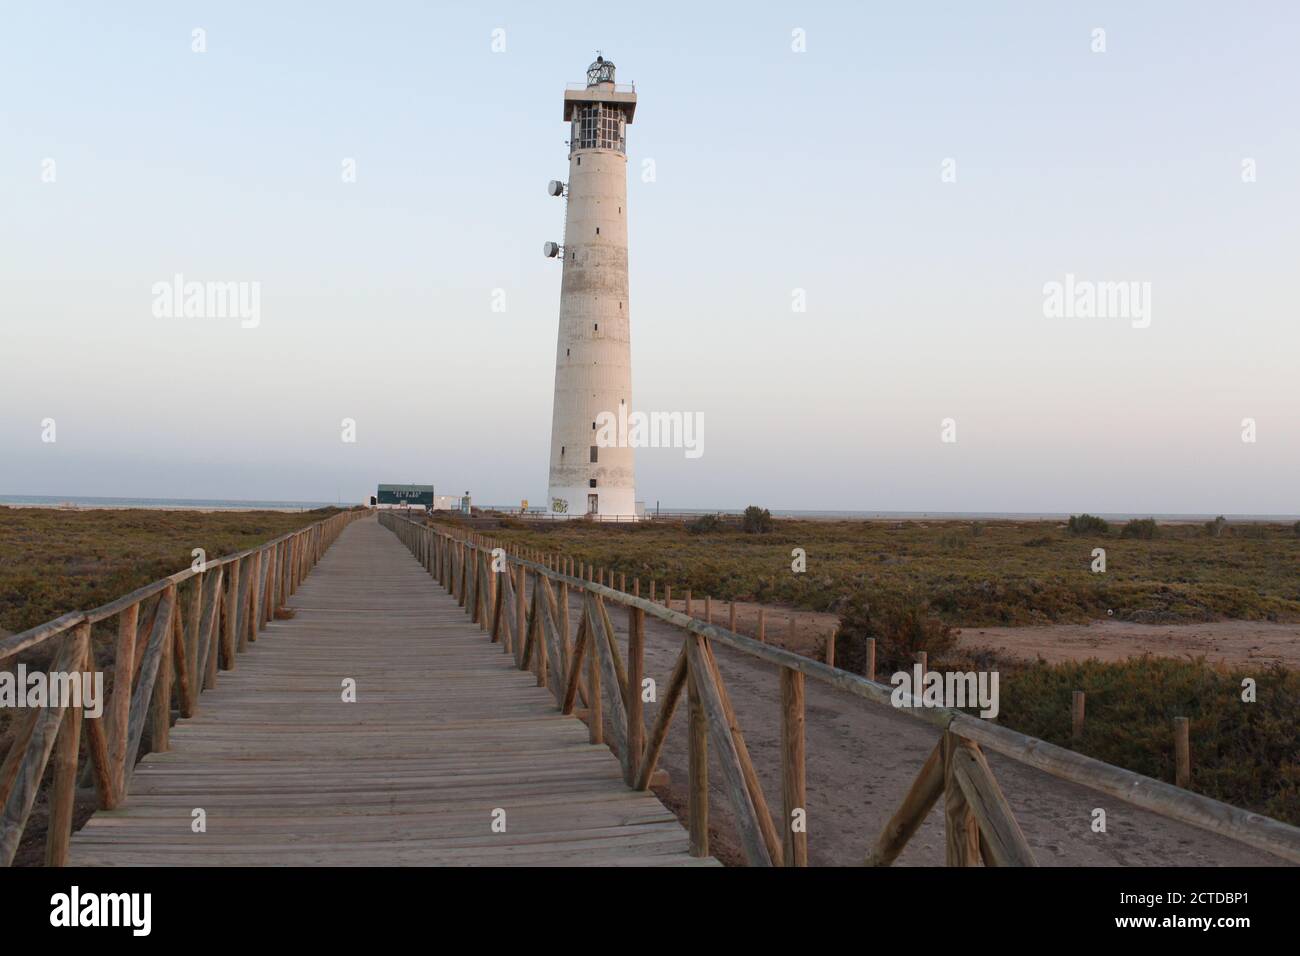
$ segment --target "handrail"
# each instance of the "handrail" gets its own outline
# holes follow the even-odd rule
[[[802,680],[807,677],[936,727],[943,735],[908,796],[867,857],[870,864],[890,864],[941,795],[945,800],[949,863],[972,865],[977,862],[1033,865],[1033,859],[980,750],[981,746],[1022,764],[1087,787],[1156,814],[1225,836],[1293,862],[1300,862],[1300,828],[1107,763],[947,707],[893,707],[891,687],[760,641],[580,575],[566,574],[551,565],[573,566],[573,560],[534,553],[532,558],[477,533],[433,527],[385,511],[380,523],[397,533],[435,577],[451,588],[476,621],[490,622],[494,638],[516,646],[521,665],[530,653],[535,665],[553,655],[566,663],[571,678],[581,678],[579,664],[569,660],[570,653],[581,659],[584,632],[591,632],[597,660],[607,642],[613,650],[616,673],[621,666],[604,606],[608,601],[629,608],[629,633],[642,632],[629,656],[641,654],[645,615],[682,629],[687,634],[679,667],[720,710],[710,715],[729,725],[731,745],[723,737],[724,765],[735,758],[745,785],[732,794],[744,817],[754,817],[764,832],[765,805],[709,647],[712,641],[781,668],[783,702],[799,714],[787,713],[782,742],[798,724],[798,767],[782,765],[790,804],[802,791]],[[565,687],[564,708],[578,691],[587,702],[589,720],[601,722],[598,673]],[[567,592],[571,588],[588,595],[576,643],[569,652]],[[653,743],[644,755],[624,754],[625,766],[650,761],[636,773],[637,783],[650,779],[658,752]],[[779,862],[768,832],[766,841],[754,837],[749,846],[751,862]],[[635,682],[617,681],[626,705],[639,701]],[[524,614],[524,581],[529,573],[534,577],[533,607]],[[499,547],[504,560],[489,575],[486,555]],[[691,782],[692,813],[708,797]],[[661,703],[661,721],[670,720],[676,696]],[[631,712],[640,708],[629,706],[624,738],[636,738]],[[693,729],[692,766],[704,774]],[[551,585],[557,586],[565,598],[552,606]],[[641,673],[639,662],[629,661],[625,672]],[[700,836],[692,825],[693,846],[698,847]]]
[[[34,646],[63,637],[50,669],[53,673],[96,672],[91,625],[115,616],[118,620],[112,693],[97,718],[85,714],[85,699],[31,708],[25,720],[16,717],[14,741],[0,765],[0,866],[8,866],[15,856],[48,762],[55,761],[46,840],[46,865],[65,865],[71,836],[83,725],[87,735],[85,775],[93,779],[100,809],[112,809],[124,799],[148,724],[152,751],[167,751],[174,696],[180,718],[192,717],[197,711],[200,692],[216,685],[218,671],[234,669],[236,655],[254,640],[346,526],[370,511],[345,511],[247,549],[169,575],[92,610],[71,612],[0,641],[0,662]]]

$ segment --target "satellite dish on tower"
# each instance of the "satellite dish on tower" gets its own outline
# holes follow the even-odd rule
[[[564,194],[565,184],[556,180],[552,180],[548,183],[547,190],[548,194],[553,197],[558,197]]]
[[[543,251],[546,258],[556,258],[559,254],[560,248],[558,244],[552,241],[548,241],[544,243]]]

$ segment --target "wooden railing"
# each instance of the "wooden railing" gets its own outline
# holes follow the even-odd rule
[[[94,610],[68,613],[50,622],[0,640],[0,667],[19,653],[48,643],[56,648],[48,671],[52,673],[96,672],[92,626],[116,618],[116,635],[112,691],[97,719],[84,715],[84,705],[36,707],[15,713],[12,744],[0,767],[0,866],[12,863],[52,754],[54,765],[50,788],[45,865],[65,865],[71,836],[83,728],[87,739],[86,784],[93,782],[99,808],[112,809],[124,800],[148,724],[153,751],[167,751],[174,702],[182,719],[197,713],[200,692],[216,685],[218,671],[234,669],[236,658],[257,636],[349,522],[370,512],[343,512],[248,550],[208,561],[154,582]]]
[[[606,724],[628,785],[644,791],[650,784],[675,710],[685,689],[688,709],[688,826],[692,854],[708,856],[708,746],[715,747],[745,857],[751,865],[807,865],[807,828],[795,826],[805,808],[804,690],[806,677],[934,726],[941,734],[904,799],[865,856],[867,865],[890,865],[942,797],[946,832],[946,860],[949,865],[1035,866],[1035,858],[984,756],[985,749],[1151,812],[1245,843],[1293,862],[1300,862],[1300,829],[1042,741],[954,709],[938,707],[892,707],[893,688],[703,621],[641,597],[639,579],[615,589],[612,575],[560,555],[528,551],[457,529],[429,526],[386,511],[379,518],[482,627],[553,693],[560,711],[586,717],[592,742],[603,742]],[[773,817],[748,752],[711,645],[715,642],[780,668],[782,789],[780,818]],[[648,733],[644,725],[641,692],[646,615],[683,630],[683,643],[667,686],[658,693],[658,714]],[[628,661],[622,661],[607,605],[623,605],[628,611]],[[582,607],[572,641],[568,592],[582,593]]]

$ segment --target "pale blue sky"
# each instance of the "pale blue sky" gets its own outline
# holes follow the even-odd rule
[[[562,207],[544,188],[568,168],[560,98],[601,48],[641,99],[628,141],[634,406],[704,413],[705,455],[649,449],[638,452],[638,496],[665,506],[836,509],[1293,513],[1300,510],[1300,331],[1295,286],[1300,223],[1300,139],[1296,119],[1300,9],[1294,3],[1171,3],[773,3],[600,5],[375,3],[6,3],[0,47],[0,493],[358,500],[379,481],[420,481],[496,503],[545,500],[560,266],[539,251],[562,232]],[[261,282],[261,321],[154,318],[150,286],[179,272],[189,279]],[[1152,321],[1044,318],[1042,285],[1069,274],[1088,280],[1151,282]],[[957,419],[957,444],[939,442],[944,417]],[[357,420],[357,443],[340,442],[342,418]],[[193,28],[207,30],[207,53],[190,52]],[[1240,441],[1244,417],[1257,420],[1258,442]],[[41,442],[42,419],[56,419],[57,443]],[[356,158],[357,183],[341,182],[343,159]],[[808,312],[790,311],[794,288],[806,289]],[[943,159],[956,160],[957,182],[940,182]],[[806,30],[807,52],[791,51],[793,29]],[[1090,51],[1096,27],[1106,29],[1106,53]],[[1242,183],[1244,158],[1255,160],[1258,182]],[[507,312],[490,311],[496,288],[505,290]],[[506,53],[490,50],[496,28],[505,29]],[[43,160],[55,160],[56,182],[42,182]]]

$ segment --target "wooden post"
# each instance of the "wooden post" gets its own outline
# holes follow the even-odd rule
[[[174,642],[171,635],[175,615],[179,613],[175,584],[169,584],[163,598],[170,596],[167,606],[169,620],[163,623],[160,657],[150,705],[150,719],[152,751],[163,752],[169,750],[169,735],[172,689],[173,660],[172,651]]]
[[[101,802],[104,809],[114,809],[120,802],[125,790],[125,764],[132,685],[135,661],[134,655],[138,622],[139,604],[134,604],[119,613],[113,676],[113,691],[106,722],[112,782],[108,799]]]
[[[711,596],[707,595],[705,597],[705,621],[708,625],[712,623]]]
[[[729,603],[728,629],[734,633],[736,630],[736,603],[733,598]]]
[[[1071,716],[1072,732],[1072,740],[1077,741],[1081,738],[1083,732],[1085,717],[1085,692],[1081,690],[1074,690],[1072,696]]]
[[[620,572],[620,578],[619,591],[626,593],[626,572]]]
[[[805,674],[783,666],[781,672],[782,726],[781,736],[782,752],[783,808],[783,859],[786,866],[803,867],[808,866],[806,822],[805,738]]]
[[[954,754],[963,742],[954,734],[946,731],[943,736],[944,776],[944,799],[946,859],[947,866],[971,867],[979,865],[979,835],[977,819],[956,778]]]
[[[692,592],[691,589],[686,589],[684,593],[684,612],[689,617],[693,616]]]
[[[632,595],[639,597],[640,595],[640,590],[639,577],[634,577],[633,582],[633,588]]]
[[[709,855],[708,807],[708,769],[707,744],[708,722],[700,699],[694,668],[689,668],[687,678],[688,694],[689,755],[688,768],[688,814],[690,854],[695,857],[705,857]]]
[[[629,610],[628,636],[627,691],[625,706],[627,717],[627,736],[628,758],[625,762],[627,770],[626,783],[633,787],[639,772],[644,746],[643,704],[641,687],[644,671],[644,623],[645,611],[632,606]]]
[[[1190,760],[1189,718],[1180,716],[1174,718],[1174,725],[1176,768],[1175,785],[1182,788],[1188,788],[1190,784],[1191,767]]]
[[[761,642],[765,642],[766,616],[766,609],[760,608],[758,612],[757,635],[757,639]]]
[[[671,609],[671,585],[665,584],[664,591],[664,601],[665,607]]]
[[[47,827],[45,866],[66,866],[72,827],[83,712],[84,707],[65,702],[56,740],[54,754],[53,778],[48,797],[49,813]],[[75,643],[73,660],[77,669],[87,668],[89,656],[90,624],[84,621],[63,639]]]
[[[603,744],[603,723],[599,664],[597,651],[594,645],[599,635],[588,633],[588,649],[586,655],[588,667],[588,707],[589,739],[592,744]],[[585,628],[585,623],[579,626]]]
[[[832,629],[826,640],[825,653],[825,663],[831,667],[835,667],[837,627]]]
[[[649,582],[649,586],[648,599],[653,603],[656,599],[656,581],[652,577]]]
[[[865,678],[870,681],[875,681],[876,638],[868,638],[864,640],[864,664],[863,673]]]

